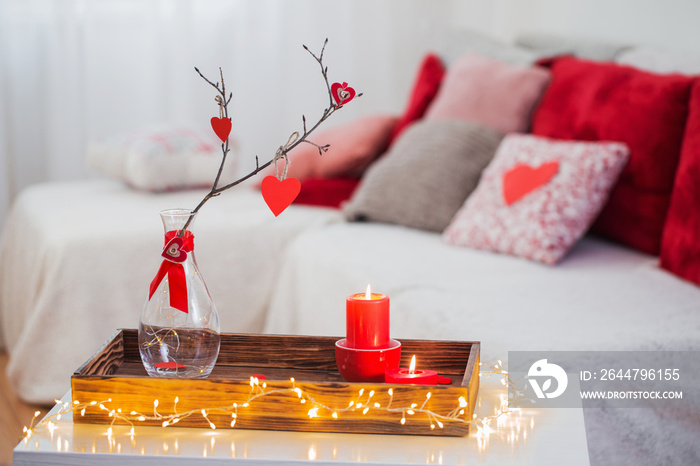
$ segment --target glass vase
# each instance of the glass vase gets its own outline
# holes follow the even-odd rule
[[[216,362],[220,346],[220,326],[217,310],[195,260],[192,226],[196,214],[184,209],[171,209],[160,212],[165,232],[165,247],[162,253],[163,261],[149,289],[149,295],[141,315],[138,334],[141,359],[149,376],[189,378],[205,378],[210,374]]]

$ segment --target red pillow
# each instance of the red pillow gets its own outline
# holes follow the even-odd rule
[[[437,55],[430,53],[423,60],[421,64],[410,96],[408,105],[403,114],[400,118],[391,135],[388,144],[392,144],[405,129],[413,122],[420,119],[425,113],[428,107],[437,94],[446,70],[441,60]]]
[[[316,145],[302,143],[289,152],[289,163],[287,176],[299,179],[302,183],[305,179],[318,178],[359,177],[372,162],[386,150],[391,132],[397,121],[397,117],[392,115],[370,115],[311,135],[308,139],[320,145],[330,144],[329,149],[321,156]],[[257,178],[258,186],[266,176],[275,175],[274,165],[270,165]],[[280,174],[284,167],[284,160],[279,160],[278,167]]]
[[[295,204],[321,206],[337,208],[345,201],[351,197],[360,182],[360,179],[344,178],[332,178],[330,179],[309,179],[302,182],[300,192],[294,202]]]
[[[697,236],[700,231],[700,165],[700,80],[696,80],[692,90],[689,114],[678,170],[676,175],[674,189],[662,238],[660,262],[662,267],[690,281],[700,284],[700,243]]]
[[[610,63],[600,63],[569,57],[562,57],[551,62],[552,80],[534,116],[532,132],[537,135],[561,139],[597,141],[617,141],[626,143],[631,151],[630,159],[608,201],[593,227],[593,231],[651,254],[659,254],[663,227],[670,200],[688,112],[688,104],[693,78],[680,75],[660,75]]]

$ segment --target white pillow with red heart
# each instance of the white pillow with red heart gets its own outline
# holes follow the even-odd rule
[[[509,134],[502,141],[493,160],[483,172],[478,186],[455,216],[443,234],[443,240],[449,244],[508,254],[552,265],[560,261],[575,243],[583,236],[602,208],[629,157],[629,150],[625,144],[616,142],[587,142],[555,140],[525,134]]]

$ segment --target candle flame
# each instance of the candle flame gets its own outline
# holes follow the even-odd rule
[[[372,299],[370,287],[370,284],[368,284],[365,295],[365,299],[367,300],[371,300]]]
[[[413,355],[409,368],[409,373],[412,374],[415,372],[416,364],[416,357],[417,356]]]

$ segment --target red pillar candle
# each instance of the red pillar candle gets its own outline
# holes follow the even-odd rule
[[[346,299],[346,337],[348,347],[360,349],[376,349],[387,348],[390,343],[389,297],[376,293],[371,293],[368,285],[367,293],[353,294]]]
[[[399,368],[389,369],[385,371],[385,383],[402,384],[411,384],[436,385],[439,383],[438,372],[431,370],[415,370],[415,356],[414,354],[409,368]]]

